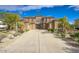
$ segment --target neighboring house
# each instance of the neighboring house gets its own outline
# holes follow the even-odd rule
[[[41,16],[34,16],[32,17],[25,17],[23,20],[24,24],[25,22],[26,29],[30,29],[28,30],[35,29],[46,29],[50,28],[57,29],[58,27],[58,22],[55,18],[51,17]]]
[[[34,19],[36,18],[32,17],[27,17],[23,19],[23,21],[25,24],[25,28],[29,30],[34,29],[35,29],[35,20]]]

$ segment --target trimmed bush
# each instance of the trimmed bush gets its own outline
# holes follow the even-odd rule
[[[54,32],[54,29],[48,29],[49,32]]]
[[[25,32],[30,31],[26,29]]]

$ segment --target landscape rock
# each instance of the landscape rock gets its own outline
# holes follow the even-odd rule
[[[15,38],[13,34],[9,34],[8,37],[10,39],[14,39]]]

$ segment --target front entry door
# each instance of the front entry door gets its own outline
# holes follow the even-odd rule
[[[43,29],[43,28],[42,24],[36,24],[36,28],[39,29]]]

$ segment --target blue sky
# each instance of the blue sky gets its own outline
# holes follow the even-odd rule
[[[7,12],[16,13],[20,15],[21,17],[30,16],[35,16],[39,15],[44,16],[49,16],[57,18],[61,18],[65,16],[67,16],[70,23],[73,23],[75,19],[79,18],[79,5],[0,5],[0,12]]]

